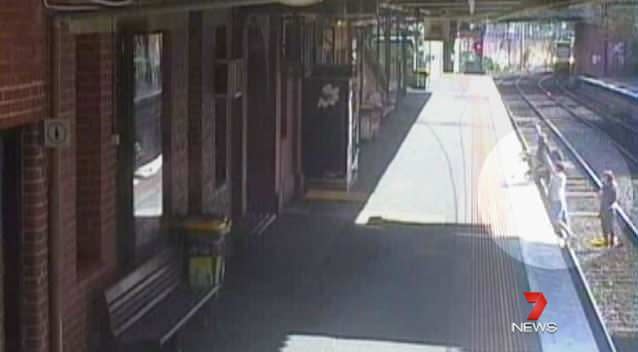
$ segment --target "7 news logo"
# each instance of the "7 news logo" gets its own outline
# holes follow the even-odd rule
[[[547,304],[547,300],[542,292],[524,292],[525,297],[529,303],[534,303],[534,305],[528,316],[527,321],[528,322],[512,323],[512,333],[548,333],[555,334],[558,330],[558,325],[554,322],[543,323],[538,321],[542,314]]]

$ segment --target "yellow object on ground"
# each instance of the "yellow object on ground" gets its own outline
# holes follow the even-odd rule
[[[215,257],[209,256],[204,257],[191,257],[189,260],[189,282],[192,289],[206,289],[215,285],[215,272],[214,267]]]
[[[368,194],[360,192],[352,192],[336,190],[329,190],[311,189],[306,192],[305,197],[306,200],[334,201],[362,202],[366,201],[368,197]]]
[[[590,241],[590,244],[595,248],[606,247],[608,244],[606,239],[601,237],[599,238],[595,238]]]
[[[201,219],[193,218],[185,221],[182,226],[185,230],[189,231],[193,231],[195,233],[208,233],[212,232],[224,235],[231,231],[231,222],[229,218],[209,219]]]
[[[225,266],[224,258],[220,256],[198,256],[189,258],[189,282],[192,289],[206,289],[221,283],[223,279]]]

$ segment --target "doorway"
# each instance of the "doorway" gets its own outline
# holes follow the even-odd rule
[[[2,290],[4,310],[3,322],[5,343],[5,351],[20,351],[20,333],[21,321],[20,316],[21,278],[21,267],[20,263],[22,235],[21,220],[22,199],[20,133],[16,130],[5,132],[0,132],[0,235],[2,239],[2,259],[3,263],[2,278]]]
[[[433,40],[427,40],[424,44],[424,58],[423,60],[425,64],[427,72],[429,73],[428,80],[433,81],[437,80],[443,75],[444,50],[443,41]]]
[[[247,139],[246,143],[247,151],[246,175],[247,207],[248,212],[263,213],[275,212],[277,208],[276,175],[276,142],[277,120],[274,107],[274,95],[271,86],[272,79],[270,63],[268,56],[267,39],[263,29],[269,27],[254,19],[249,25],[247,31]]]
[[[166,210],[167,198],[165,165],[167,161],[166,149],[167,141],[165,134],[168,129],[163,125],[167,103],[164,72],[165,45],[163,33],[157,32],[146,32],[142,30],[128,29],[121,34],[123,53],[120,57],[120,81],[124,83],[119,86],[119,111],[118,128],[120,135],[120,145],[118,159],[118,174],[119,244],[120,262],[125,268],[150,256],[157,250],[163,246],[166,240],[161,234],[160,221]]]

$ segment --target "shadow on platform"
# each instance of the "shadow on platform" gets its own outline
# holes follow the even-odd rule
[[[298,215],[285,215],[270,228],[260,245],[247,250],[230,269],[224,292],[209,313],[214,322],[210,327],[191,330],[186,352],[219,351],[273,352],[322,351],[360,351],[364,346],[374,351],[540,351],[536,335],[515,335],[510,332],[513,316],[524,321],[529,308],[521,293],[528,290],[523,266],[502,251],[484,231],[484,227],[477,228],[433,225],[420,227],[388,225],[379,228],[356,226],[350,221],[328,217],[321,218]]]
[[[523,322],[530,309],[521,292],[528,290],[524,267],[500,248],[493,240],[490,229],[485,226],[447,224],[412,226],[385,223],[374,226],[357,226],[354,221],[365,202],[301,202],[286,210],[256,243],[231,260],[223,293],[207,313],[212,324],[206,327],[194,326],[185,334],[185,352],[289,352],[390,351],[394,352],[511,351],[541,351],[537,335],[511,333],[512,318]],[[364,167],[354,191],[370,194],[393,159],[425,103],[425,96],[409,95],[403,104],[385,124],[378,139],[362,147],[361,163]]]

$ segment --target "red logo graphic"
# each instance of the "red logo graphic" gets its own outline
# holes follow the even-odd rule
[[[527,319],[531,321],[535,321],[539,319],[543,312],[547,304],[547,301],[543,293],[539,292],[523,292],[526,298],[529,303],[535,303],[535,304],[529,315]]]

